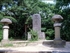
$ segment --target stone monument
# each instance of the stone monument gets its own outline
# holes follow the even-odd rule
[[[4,43],[8,41],[9,29],[8,23],[9,24],[13,23],[12,22],[11,20],[7,18],[3,18],[0,22],[4,24],[3,29],[3,38],[2,42],[4,42]]]
[[[33,30],[37,32],[38,36],[38,39],[42,39],[41,40],[45,39],[45,35],[44,32],[41,32],[41,18],[40,14],[34,14],[32,17]],[[30,40],[31,38],[30,39],[31,35],[28,33],[29,35],[28,36]]]
[[[53,42],[54,45],[52,46],[57,47],[64,47],[65,45],[65,41],[60,38],[60,29],[61,25],[60,21],[64,18],[60,15],[54,15],[52,18],[52,19],[55,23],[54,22],[55,34],[55,38]]]

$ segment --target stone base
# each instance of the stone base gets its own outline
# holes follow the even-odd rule
[[[66,41],[64,40],[58,39],[60,40],[54,40],[52,46],[52,47],[56,47],[59,48],[65,47],[66,43]]]
[[[46,46],[50,46],[50,48],[53,43],[53,40],[45,40],[41,43]]]
[[[2,40],[1,43],[1,45],[9,44],[12,43],[8,40]]]
[[[45,40],[45,34],[46,33],[42,32],[41,33],[38,37],[39,39],[44,40]]]
[[[66,43],[66,41],[62,40],[49,40],[47,41],[48,40],[44,41],[43,42],[42,44],[46,46],[57,48],[61,48],[65,47]]]
[[[27,39],[30,40],[31,40],[31,35],[28,31],[28,34]]]
[[[43,32],[41,32],[41,35],[38,35],[38,38],[42,39],[40,40],[45,40],[45,33]],[[28,38],[27,36],[28,40],[31,40],[31,35],[28,31]]]

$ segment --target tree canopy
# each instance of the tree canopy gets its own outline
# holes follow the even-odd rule
[[[61,35],[62,39],[69,40],[70,40],[70,36],[68,35],[70,35],[69,30],[70,32],[70,26],[69,28],[70,24],[68,23],[70,23],[69,19],[70,21],[70,11],[69,13],[70,9],[70,1],[66,0],[56,0],[56,4],[55,5],[53,4],[49,4],[41,2],[41,0],[1,0],[0,3],[0,20],[3,18],[7,18],[11,19],[13,23],[10,25],[9,24],[10,28],[9,38],[18,39],[22,39],[26,40],[27,38],[26,39],[27,35],[27,32],[30,31],[29,28],[32,29],[32,15],[37,13],[41,15],[41,21],[42,19],[41,23],[42,27],[42,31],[46,32],[45,33],[46,39],[54,39],[54,30],[53,23],[51,19],[54,14],[61,14],[59,15],[63,16],[64,20],[62,21],[63,23],[62,24],[61,31]],[[2,39],[2,25],[0,22],[0,39]]]
[[[68,0],[57,0],[57,2],[55,8],[57,8],[53,11],[56,13],[62,15],[64,19],[63,20],[62,26],[61,29],[61,35],[62,39],[69,41],[70,39],[70,35],[69,30],[70,32],[70,26],[69,28],[70,24],[69,25],[70,21],[70,11],[69,13],[70,9],[70,1]]]

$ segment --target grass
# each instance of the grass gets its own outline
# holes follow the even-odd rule
[[[3,47],[12,47],[14,45],[12,44],[8,43],[10,44],[4,44]]]

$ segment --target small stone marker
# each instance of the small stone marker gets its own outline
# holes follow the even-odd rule
[[[31,35],[28,31],[28,40],[31,40]]]

